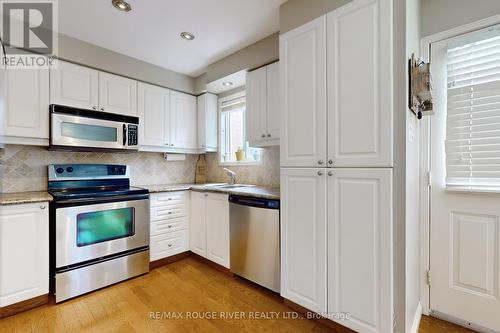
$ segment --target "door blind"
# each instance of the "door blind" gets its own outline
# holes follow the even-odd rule
[[[491,30],[480,38],[462,40],[462,45],[450,44],[447,53],[447,112],[446,135],[446,166],[447,172],[446,183],[448,188],[489,189],[500,188],[500,35],[496,29],[492,37]]]

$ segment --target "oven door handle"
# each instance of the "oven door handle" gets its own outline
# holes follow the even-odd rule
[[[65,207],[86,205],[93,204],[105,203],[120,202],[132,201],[141,200],[145,200],[149,199],[149,194],[138,194],[136,195],[127,195],[104,197],[82,198],[76,199],[58,200],[55,204],[57,208],[61,208]]]
[[[127,140],[127,125],[125,124],[123,124],[123,146],[126,146]]]

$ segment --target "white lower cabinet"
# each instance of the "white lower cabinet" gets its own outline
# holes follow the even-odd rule
[[[188,230],[189,224],[189,218],[188,214],[189,208],[189,191],[177,192],[155,193],[150,195],[150,261],[154,261],[187,251],[189,250],[189,234]]]
[[[315,169],[283,168],[281,172],[281,199],[282,275],[281,296],[310,310],[320,313],[349,313],[349,319],[337,322],[358,332],[392,332],[392,326],[392,169],[370,169],[366,168],[350,169]]]
[[[0,308],[49,293],[49,208],[47,202],[38,203],[0,206]]]
[[[191,192],[191,214],[190,237],[190,248],[192,252],[204,257],[226,268],[230,268],[229,243],[229,206],[228,195],[223,194],[196,192]]]

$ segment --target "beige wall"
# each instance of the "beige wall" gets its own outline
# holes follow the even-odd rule
[[[96,46],[68,36],[60,35],[59,40],[59,57],[65,60],[128,77],[180,91],[193,94],[195,93],[195,79],[189,76],[166,69],[110,50]]]
[[[208,66],[205,78],[205,82],[211,82],[242,70],[246,69],[250,70],[275,61],[279,58],[279,33],[275,33],[253,44],[230,55]],[[197,86],[203,86],[200,81]],[[202,76],[199,80],[203,80]]]
[[[421,36],[423,37],[447,30],[491,16],[500,14],[500,0],[421,0]]]
[[[351,1],[352,0],[289,0],[280,6],[280,33],[284,33],[308,22],[341,6],[342,6]]]

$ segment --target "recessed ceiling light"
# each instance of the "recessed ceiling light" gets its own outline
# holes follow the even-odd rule
[[[130,4],[123,0],[112,0],[112,3],[114,7],[121,11],[127,12],[132,10],[130,9],[132,9]]]
[[[227,87],[228,86],[232,86],[233,84],[234,83],[229,81],[225,81],[221,83],[223,84],[222,85]]]
[[[181,32],[180,35],[180,37],[186,40],[193,40],[195,38],[194,34],[193,34],[189,32]]]

